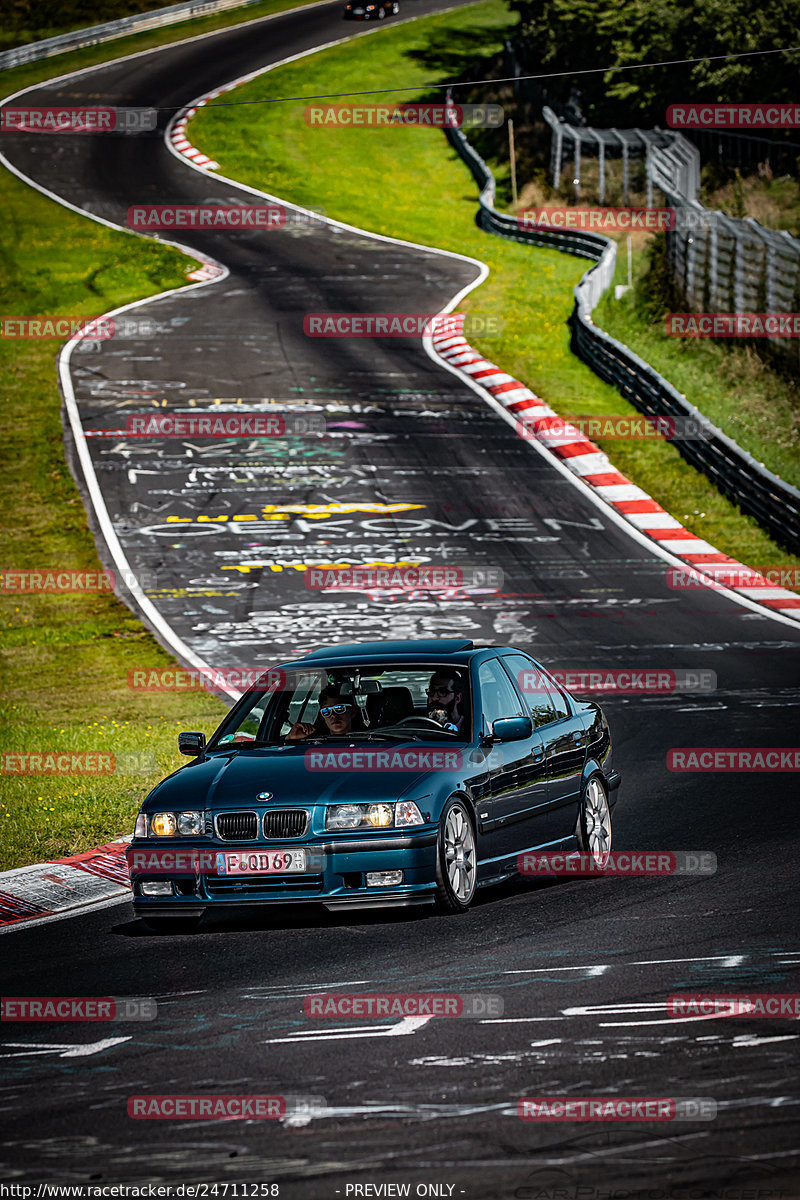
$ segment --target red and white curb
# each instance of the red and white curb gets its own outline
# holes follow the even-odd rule
[[[216,98],[225,92],[231,90],[231,86],[225,86],[210,93],[179,113],[169,127],[167,133],[167,141],[176,153],[188,159],[197,166],[210,170],[219,169],[219,164],[192,145],[186,137],[186,126],[188,122],[208,100]],[[195,256],[203,260],[203,266],[187,274],[188,279],[199,282],[206,282],[220,277],[226,273],[226,269],[212,259],[207,259],[199,252],[195,251]]]
[[[218,169],[219,164],[200,151],[191,144],[186,136],[186,126],[189,121],[205,103],[207,99],[216,98],[225,88],[212,93],[189,109],[183,110],[171,126],[168,133],[169,142],[177,152],[198,165],[210,170]]]
[[[112,842],[66,858],[19,868],[0,873],[0,927],[52,916],[130,894],[129,874],[124,853],[128,838]]]
[[[469,345],[463,334],[464,314],[440,317],[431,340],[436,354],[454,371],[467,376],[491,395],[516,421],[517,434],[529,440],[533,437],[569,470],[592,488],[597,496],[639,531],[647,535],[663,549],[684,562],[695,576],[709,577],[709,588],[723,588],[789,617],[800,618],[800,594],[773,585],[764,576],[724,554],[684,527],[645,492],[616,470],[606,455],[575,426],[570,426],[526,386],[483,357]],[[733,573],[738,581],[736,585],[726,582]]]
[[[169,126],[167,132],[167,140],[176,151],[197,165],[208,170],[216,170],[221,165],[193,146],[186,136],[186,127],[188,123],[207,102],[235,89],[244,80],[236,80],[206,94],[201,98],[194,101],[190,107],[182,109]]]
[[[227,274],[227,269],[213,259],[207,258],[200,252],[196,250],[192,250],[192,254],[202,262],[201,266],[187,273],[186,277],[192,281],[201,282],[205,282],[222,277]]]

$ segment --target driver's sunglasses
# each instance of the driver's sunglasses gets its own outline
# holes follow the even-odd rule
[[[446,687],[429,688],[427,690],[427,695],[432,696],[432,695],[445,696],[453,693],[453,689]]]
[[[341,715],[348,711],[351,706],[347,704],[338,704],[333,706],[325,706],[320,708],[319,712],[322,717],[327,717],[333,714]]]

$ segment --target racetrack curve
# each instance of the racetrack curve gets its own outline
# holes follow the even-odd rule
[[[673,990],[797,992],[796,784],[792,775],[677,775],[666,770],[666,751],[679,746],[790,746],[797,736],[799,629],[712,592],[674,592],[666,584],[666,566],[410,339],[329,341],[304,337],[302,315],[322,311],[438,311],[477,277],[477,265],[329,225],[238,235],[181,231],[180,240],[227,266],[226,279],[137,308],[158,321],[159,335],[110,341],[69,364],[81,423],[88,435],[119,428],[156,395],[175,409],[194,399],[267,397],[326,415],[329,437],[283,444],[149,444],[91,435],[87,442],[113,528],[134,570],[158,575],[149,597],[185,647],[220,670],[265,664],[327,642],[441,635],[521,646],[555,667],[705,668],[717,672],[716,692],[605,700],[624,782],[614,822],[617,847],[714,850],[720,863],[716,876],[512,885],[486,895],[464,919],[277,914],[210,919],[195,937],[152,938],[120,906],[4,934],[3,995],[154,995],[161,1005],[157,1022],[108,1030],[62,1025],[3,1027],[5,1144],[0,1178],[24,1181],[281,1181],[281,1196],[328,1197],[364,1182],[442,1183],[467,1197],[533,1197],[562,1186],[680,1189],[691,1181],[776,1190],[797,1181],[795,1023],[741,1018],[678,1024],[656,1009]],[[143,55],[26,93],[26,103],[154,105],[172,111],[234,77],[344,35],[337,3],[237,30]],[[71,203],[121,225],[131,203],[252,200],[248,193],[192,170],[168,152],[161,136],[58,138],[4,133],[0,146],[16,169]],[[500,1022],[441,1021],[357,1031],[305,1019],[301,997],[309,990],[356,990],[498,992],[506,1004]],[[315,595],[291,563],[405,557],[502,569],[502,589],[409,597]],[[325,1097],[328,1113],[303,1125],[136,1122],[125,1115],[128,1094],[169,1091],[301,1092]],[[719,1106],[717,1120],[668,1126],[533,1125],[513,1115],[519,1095],[562,1093],[712,1096]],[[68,1048],[121,1037],[77,1059]]]

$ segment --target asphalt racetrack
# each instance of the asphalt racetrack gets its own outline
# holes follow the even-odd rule
[[[195,656],[221,670],[263,665],[330,642],[445,635],[519,646],[556,668],[681,668],[716,672],[716,691],[604,699],[623,781],[615,816],[615,848],[712,851],[716,875],[517,883],[481,893],[471,913],[458,918],[284,911],[207,918],[194,936],[149,935],[126,903],[3,933],[2,992],[13,995],[152,995],[160,1006],[157,1021],[105,1027],[54,1023],[2,1026],[0,1179],[12,1183],[277,1183],[282,1198],[404,1194],[362,1190],[368,1185],[409,1185],[411,1195],[562,1200],[604,1200],[608,1193],[763,1200],[798,1195],[796,1019],[735,1017],[676,1020],[664,1012],[672,992],[798,993],[796,775],[670,773],[666,753],[675,747],[789,747],[797,740],[799,627],[714,593],[669,589],[666,562],[630,534],[466,387],[428,357],[419,339],[311,339],[302,332],[307,312],[437,312],[478,275],[476,264],[314,222],[261,233],[181,231],[179,239],[227,267],[226,278],[137,308],[158,329],[73,354],[69,374],[102,498],[120,545],[166,625]],[[162,117],[235,77],[350,33],[335,3],[143,55],[26,93],[25,104],[157,106]],[[252,195],[192,169],[154,135],[57,138],[8,132],[0,148],[18,170],[69,203],[121,225],[132,203],[252,202]],[[174,410],[215,398],[278,402],[326,419],[326,439],[189,443],[106,436],[156,396]],[[502,586],[400,596],[314,593],[292,563],[397,560],[405,557],[501,570]],[[503,1016],[469,1020],[313,1021],[303,1014],[309,992],[380,991],[477,991],[502,997]],[[556,1094],[703,1097],[717,1102],[713,1121],[538,1123],[517,1117],[519,1097]],[[279,1121],[132,1120],[125,1109],[130,1095],[199,1092],[284,1094],[319,1097],[319,1105]],[[403,17],[444,8],[427,0],[403,5]]]

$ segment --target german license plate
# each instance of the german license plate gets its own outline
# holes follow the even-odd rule
[[[306,868],[306,849],[293,849],[291,850],[253,851],[230,852],[217,854],[217,873],[221,875],[239,875],[272,874],[304,872]]]

